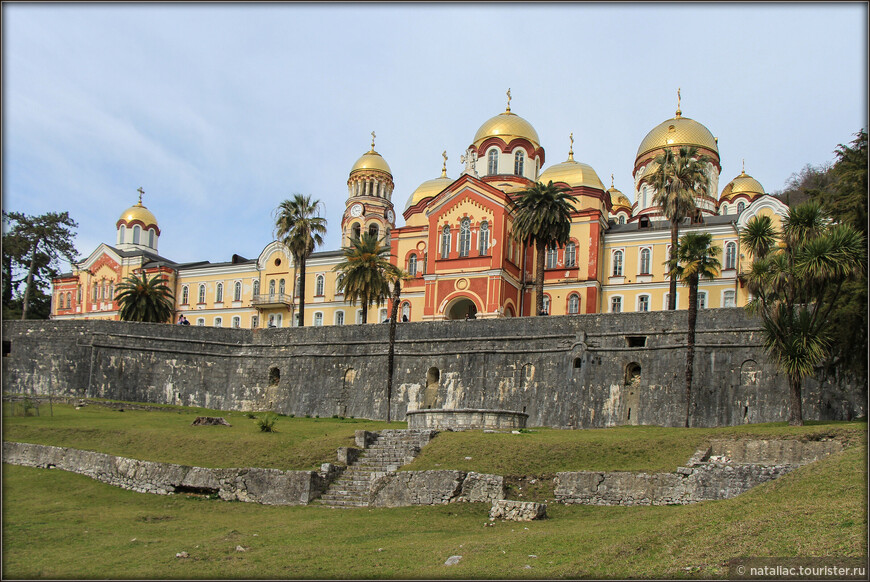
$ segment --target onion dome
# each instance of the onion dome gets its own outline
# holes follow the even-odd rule
[[[631,203],[627,197],[619,190],[613,186],[613,175],[611,175],[612,181],[611,188],[608,189],[607,192],[610,198],[611,206],[615,209],[619,207],[625,207],[629,209],[631,208]]]
[[[720,197],[720,203],[729,201],[739,194],[743,194],[752,200],[759,196],[764,194],[764,190],[761,184],[757,180],[745,173],[745,167],[740,175],[735,178],[725,186]]]
[[[489,137],[498,137],[508,143],[516,138],[524,138],[531,142],[536,148],[540,146],[539,136],[533,126],[523,118],[511,112],[510,107],[510,91],[508,91],[508,103],[506,111],[491,118],[482,124],[474,136],[473,145],[477,147]]]
[[[555,183],[562,182],[573,188],[584,186],[601,190],[605,190],[604,186],[594,169],[587,164],[575,161],[573,157],[573,148],[569,149],[569,155],[566,161],[550,167],[541,172],[537,181],[547,185],[551,181]],[[571,138],[573,145],[573,135]]]
[[[718,145],[714,136],[704,125],[690,118],[682,117],[678,99],[678,106],[674,118],[664,121],[650,131],[642,141],[637,152],[636,160],[649,152],[667,147],[694,146],[705,148],[719,155]]]
[[[141,223],[146,230],[150,227],[158,227],[156,218],[142,203],[142,195],[144,192],[140,187],[139,192],[139,202],[135,205],[125,210],[120,217],[115,226],[125,225],[128,226],[137,221]]]
[[[433,197],[442,191],[455,180],[446,176],[446,162],[447,158],[446,151],[441,155],[445,158],[441,176],[437,178],[428,180],[422,183],[414,191],[409,198],[405,208],[406,211],[419,202],[427,198]]]
[[[372,131],[372,141],[371,150],[363,154],[354,164],[350,172],[352,174],[357,171],[366,170],[375,170],[384,172],[392,176],[391,169],[386,161],[374,148],[374,141],[375,133]]]

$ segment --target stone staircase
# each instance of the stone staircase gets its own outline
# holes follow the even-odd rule
[[[357,461],[349,465],[339,478],[333,482],[317,502],[323,505],[342,507],[362,507],[368,505],[370,487],[374,480],[388,472],[394,472],[400,467],[411,462],[425,445],[437,434],[437,430],[412,430],[390,429],[370,434],[377,435],[374,441],[366,447]]]

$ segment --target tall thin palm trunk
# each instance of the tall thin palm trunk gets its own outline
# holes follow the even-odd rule
[[[546,245],[540,241],[536,243],[536,265],[535,286],[536,308],[536,315],[541,315],[543,308],[543,299],[544,295],[543,291],[544,283],[544,265],[546,249]]]
[[[690,282],[689,291],[688,323],[687,338],[686,373],[686,406],[685,427],[690,427],[690,412],[695,344],[695,334],[697,314],[698,280],[698,276],[693,276]]]
[[[672,264],[674,263],[677,253],[679,229],[679,223],[675,221],[671,223],[671,245],[669,258]],[[677,278],[669,274],[669,289],[668,310],[676,310],[676,301],[677,295],[676,291],[677,285]]]
[[[801,389],[802,381],[800,375],[788,375],[788,379],[790,396],[789,426],[803,426]]]
[[[299,327],[304,327],[305,324],[304,319],[305,301],[306,265],[306,257],[303,255],[296,258],[299,265],[299,301],[298,324]]]
[[[398,309],[401,291],[401,284],[399,279],[394,282],[393,303],[391,309],[391,316],[389,327],[388,369],[387,392],[387,411],[386,419],[389,423],[391,419],[391,400],[394,375],[394,363],[395,343]]]

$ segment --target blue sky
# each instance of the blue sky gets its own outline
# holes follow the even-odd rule
[[[234,252],[252,259],[272,240],[273,212],[280,201],[299,191],[322,201],[329,232],[322,250],[338,249],[349,168],[369,147],[373,129],[377,134],[376,147],[393,169],[398,226],[408,196],[422,182],[440,175],[442,150],[448,150],[448,176],[459,177],[461,157],[481,123],[504,110],[508,87],[512,93],[511,108],[536,128],[546,152],[545,167],[566,160],[569,132],[574,134],[575,159],[590,164],[609,187],[612,172],[616,186],[632,198],[631,173],[638,146],[649,130],[675,114],[677,86],[682,88],[682,114],[705,124],[718,139],[723,166],[720,187],[740,173],[741,163],[770,193],[781,189],[792,172],[834,160],[833,150],[868,123],[867,4],[269,4],[3,4],[3,208],[33,214],[67,210],[79,224],[77,246],[83,258],[101,242],[114,243],[116,220],[144,187],[144,203],[157,217],[161,230],[159,254],[176,261],[228,261]]]

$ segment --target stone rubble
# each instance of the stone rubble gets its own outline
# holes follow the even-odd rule
[[[546,504],[533,502],[527,502],[511,500],[499,499],[493,500],[490,512],[490,520],[500,519],[514,521],[529,521],[546,518]]]

